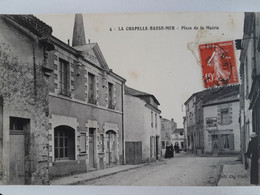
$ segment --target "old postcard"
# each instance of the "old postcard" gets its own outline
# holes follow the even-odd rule
[[[0,15],[0,162],[0,183],[6,185],[43,185],[120,186],[243,186],[258,185],[260,181],[258,172],[259,96],[259,58],[260,46],[259,42],[260,14],[239,12],[205,13],[184,12],[176,13],[87,14],[47,15]]]

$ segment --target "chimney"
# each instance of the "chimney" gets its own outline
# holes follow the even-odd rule
[[[74,25],[73,36],[72,45],[73,47],[78,46],[86,45],[85,34],[84,29],[83,18],[82,14],[76,14],[75,17]]]

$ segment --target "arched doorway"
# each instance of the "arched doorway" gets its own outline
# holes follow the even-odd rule
[[[108,130],[106,133],[106,140],[107,144],[106,151],[106,161],[107,165],[116,165],[117,163],[117,136],[116,132],[112,130]]]
[[[54,147],[55,153],[54,155],[55,161],[60,160],[75,160],[75,131],[74,129],[70,127],[65,125],[62,125],[55,128],[54,129]]]

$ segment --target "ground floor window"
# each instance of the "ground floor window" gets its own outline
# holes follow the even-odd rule
[[[229,139],[229,135],[225,134],[226,135],[222,135],[223,145],[224,149],[229,149],[230,148],[229,145],[230,147]]]
[[[234,134],[219,134],[217,135],[212,135],[212,147],[213,149],[217,149],[221,151],[222,150],[234,150]]]
[[[54,129],[54,140],[55,156],[55,160],[74,160],[75,158],[75,130],[72,128],[68,126],[59,126]]]

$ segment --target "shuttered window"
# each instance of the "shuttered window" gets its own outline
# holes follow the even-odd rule
[[[221,116],[221,124],[224,125],[230,124],[229,110],[227,109],[221,109],[221,114],[220,112]]]
[[[60,83],[60,93],[63,95],[67,95],[68,97],[69,93],[69,81],[70,77],[69,68],[69,63],[64,60],[60,59],[59,62],[59,67]]]
[[[80,138],[80,152],[82,153],[86,153],[86,133],[81,133]]]
[[[96,104],[96,96],[95,89],[96,91],[95,84],[95,75],[90,73],[88,73],[88,102],[94,104]]]

